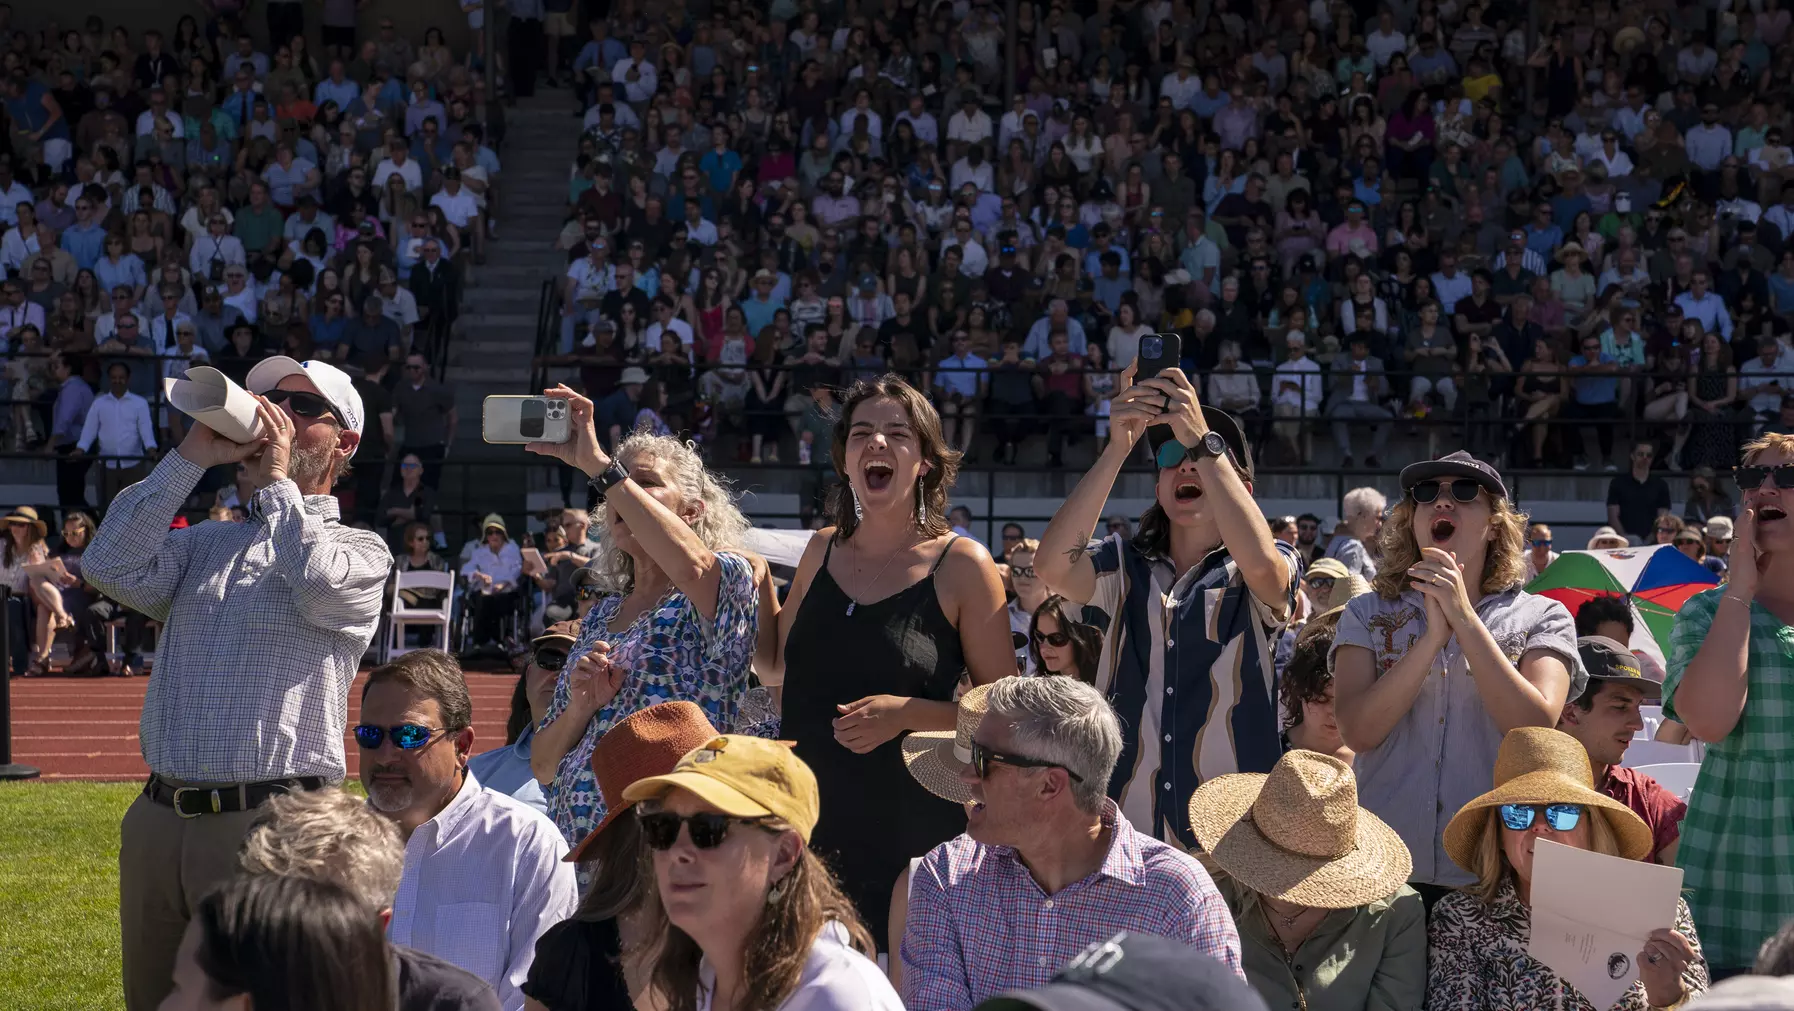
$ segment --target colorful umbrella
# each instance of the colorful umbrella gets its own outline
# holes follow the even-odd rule
[[[1525,589],[1563,602],[1574,615],[1583,603],[1598,596],[1629,596],[1638,621],[1648,630],[1657,647],[1667,652],[1675,613],[1680,610],[1690,596],[1718,584],[1718,578],[1709,570],[1670,545],[1653,545],[1631,548],[1564,552],[1528,585]]]

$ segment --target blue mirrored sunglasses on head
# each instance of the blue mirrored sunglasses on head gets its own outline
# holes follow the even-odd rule
[[[365,750],[378,749],[389,734],[395,746],[402,750],[416,750],[427,744],[440,730],[417,724],[408,723],[388,728],[366,724],[359,724],[353,729],[358,745]]]
[[[1499,809],[1502,822],[1508,828],[1515,831],[1524,831],[1532,827],[1540,811],[1544,812],[1547,825],[1554,831],[1565,832],[1573,830],[1579,822],[1584,810],[1581,805],[1571,804],[1538,805],[1534,804],[1504,804]]]

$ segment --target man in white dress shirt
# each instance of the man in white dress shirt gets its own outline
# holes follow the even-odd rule
[[[99,489],[101,508],[106,507],[120,490],[140,480],[146,473],[145,458],[152,454],[157,445],[154,426],[145,398],[129,391],[131,367],[123,361],[113,361],[108,368],[109,392],[96,398],[89,409],[76,450],[77,455],[84,455],[92,451],[97,440],[99,455],[104,458]]]
[[[549,818],[512,797],[484,788],[467,768],[474,741],[472,704],[462,671],[452,657],[440,650],[418,650],[372,671],[362,693],[356,739],[362,750],[360,776],[371,806],[395,820],[406,841],[404,870],[392,908],[390,941],[435,955],[489,982],[507,1011],[523,1008],[525,983],[540,934],[574,913],[579,900],[573,866],[563,861],[569,847]]]

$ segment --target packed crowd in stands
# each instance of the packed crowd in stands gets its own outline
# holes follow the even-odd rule
[[[353,5],[325,2],[316,58],[293,0],[266,9],[272,47],[218,4],[163,36],[104,27],[10,35],[3,195],[9,439],[58,454],[62,541],[30,505],[0,519],[15,669],[36,674],[65,624],[100,665],[110,624],[124,624],[126,668],[158,625],[139,738],[150,776],[121,823],[120,902],[125,1006],[873,1011],[1247,1009],[1794,1009],[1794,883],[1777,862],[1794,844],[1785,765],[1794,603],[1794,399],[1783,412],[1784,309],[1794,308],[1794,174],[1782,131],[1794,72],[1778,0],[1734,11],[1656,4],[1551,10],[1534,47],[1519,8],[1421,4],[1020,4],[1014,27],[990,4],[614,8],[589,21],[567,0],[510,0],[504,13],[507,95],[570,83],[581,119],[549,367],[578,367],[569,442],[528,446],[590,489],[536,544],[489,516],[455,564],[429,505],[458,418],[437,376],[463,276],[490,236],[501,109],[445,37],[357,39]],[[1517,510],[1503,469],[1542,461],[1615,472],[1592,549],[1673,545],[1723,581],[1688,598],[1655,651],[1623,594],[1568,606],[1522,587],[1556,559],[1551,530]],[[1538,841],[1597,853],[1616,892],[1647,863],[1681,867],[1683,887],[1608,960],[1620,996],[1600,1007],[1528,949]],[[460,647],[509,640],[516,690],[503,743],[476,736],[467,676],[451,651],[402,643],[356,685],[401,573],[452,568],[467,612]],[[1412,423],[1471,449],[1400,460],[1398,497],[1356,488],[1332,531],[1315,515],[1266,518],[1253,495],[1258,462],[1308,462],[1314,423],[1376,467],[1393,428]],[[1093,435],[1091,462],[1046,528],[980,544],[949,499],[966,458],[1008,461],[1042,428],[1049,461]],[[714,449],[732,427],[748,460],[784,453],[833,476],[817,533],[785,572],[757,556]],[[255,395],[258,435],[242,444],[151,402],[159,379],[204,357]],[[1675,790],[1625,763],[1650,705],[1659,742],[1701,755],[1698,779]],[[1156,462],[1154,501],[1138,518],[1104,514],[1121,472],[1136,455]],[[1142,337],[1179,333],[1184,366],[1137,378]],[[1681,518],[1656,467],[1695,471]],[[101,522],[85,511],[86,457],[100,457]],[[365,799],[343,792],[352,739]]]

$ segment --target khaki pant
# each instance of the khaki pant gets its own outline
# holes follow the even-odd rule
[[[236,871],[238,849],[256,812],[252,810],[184,819],[171,808],[139,795],[127,811],[121,826],[120,873],[120,918],[122,938],[124,991],[127,1011],[153,1011],[172,989],[171,973],[181,938],[200,898]]]

